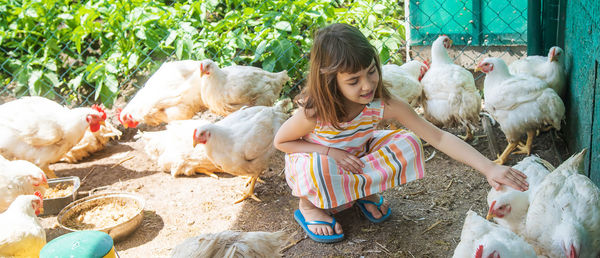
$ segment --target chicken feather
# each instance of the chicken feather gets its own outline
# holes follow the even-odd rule
[[[587,258],[596,258],[600,253],[600,189],[587,177],[581,173],[586,150],[584,150],[567,160],[546,177],[533,197],[526,219],[526,238],[535,244],[540,253],[552,257],[569,256],[573,253],[576,257]]]
[[[48,168],[49,164],[59,161],[61,157],[80,141],[87,129],[93,132],[97,131],[106,118],[106,115],[102,109],[97,107],[83,107],[70,109],[50,100],[40,97],[23,97],[23,98],[0,105],[0,154],[9,160],[20,159],[32,162],[46,172],[48,177],[55,177],[54,173]]]

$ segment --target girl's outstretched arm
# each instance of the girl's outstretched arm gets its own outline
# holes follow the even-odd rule
[[[507,185],[519,190],[524,191],[528,189],[528,184],[525,179],[526,175],[519,171],[510,167],[496,164],[484,156],[470,145],[453,135],[438,128],[429,122],[417,115],[411,107],[404,102],[390,99],[386,103],[384,113],[384,119],[394,119],[416,134],[437,149],[443,152],[454,159],[470,166],[477,170],[485,176],[489,184],[497,190],[503,185]]]

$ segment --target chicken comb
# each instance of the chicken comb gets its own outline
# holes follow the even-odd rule
[[[424,60],[423,62],[427,67],[429,70],[430,66],[430,62],[428,58],[427,60]]]
[[[101,113],[102,113],[102,120],[105,120],[107,116],[106,113],[103,108],[96,104],[94,104],[93,106],[92,104],[92,109],[93,109]]]
[[[34,194],[36,196],[42,200],[43,200],[43,196],[42,195],[39,191],[35,191]]]
[[[483,245],[479,245],[477,249],[475,254],[475,258],[481,258],[483,254]]]

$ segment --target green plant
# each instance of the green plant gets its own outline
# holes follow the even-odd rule
[[[344,22],[358,26],[378,49],[382,60],[399,63],[403,60],[401,48],[404,44],[403,4],[395,1],[339,1],[309,0],[292,1],[276,0],[261,1],[251,0],[166,1],[118,0],[79,1],[57,0],[0,0],[0,13],[4,18],[0,22],[0,81],[16,95],[41,95],[75,105],[90,102],[101,102],[110,107],[125,87],[142,87],[142,83],[165,61],[187,59],[211,59],[223,66],[235,64],[257,66],[269,71],[287,70],[294,83],[286,86],[283,95],[291,95],[304,78],[313,34],[317,29],[334,22]]]

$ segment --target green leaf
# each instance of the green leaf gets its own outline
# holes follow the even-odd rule
[[[96,86],[94,96],[94,100],[97,101],[99,97],[101,92],[102,92],[104,82],[102,77],[97,81],[96,82]]]
[[[256,49],[254,58],[252,62],[250,63],[253,63],[257,61],[262,55],[266,49],[267,47],[267,42],[266,40],[262,40],[259,44]]]
[[[83,75],[84,74],[80,73],[74,78],[70,80],[67,84],[69,88],[73,91],[77,91],[79,87],[80,86],[82,81]]]
[[[35,70],[31,72],[28,82],[29,90],[32,95],[40,95],[41,91],[40,90],[40,85],[39,81],[43,74],[43,72],[39,70]]]
[[[136,52],[130,54],[128,61],[128,68],[129,70],[134,68],[137,64],[139,56],[135,53]]]
[[[117,79],[114,75],[108,75],[105,80],[105,84],[107,89],[110,91],[111,95],[114,94],[116,94],[119,88],[118,86],[119,86]]]
[[[387,63],[390,57],[390,53],[388,47],[384,44],[383,44],[379,55],[381,63],[383,64]]]
[[[277,56],[273,55],[275,54],[270,54],[272,55],[267,56],[263,62],[262,64],[262,68],[267,71],[273,71],[277,61]]]
[[[60,82],[56,73],[52,72],[46,72],[45,74],[44,72],[44,77],[48,80],[49,80],[51,84],[55,87],[59,87],[60,86]]]
[[[281,21],[279,22],[278,22],[273,26],[277,29],[285,31],[292,31],[290,23],[286,21]]]
[[[166,46],[170,46],[172,43],[177,37],[178,36],[176,31],[172,30],[169,30],[169,36],[165,39],[164,44]]]
[[[244,8],[243,13],[244,15],[249,16],[253,14],[254,14],[255,10],[255,9],[249,7],[245,7],[247,8]]]

